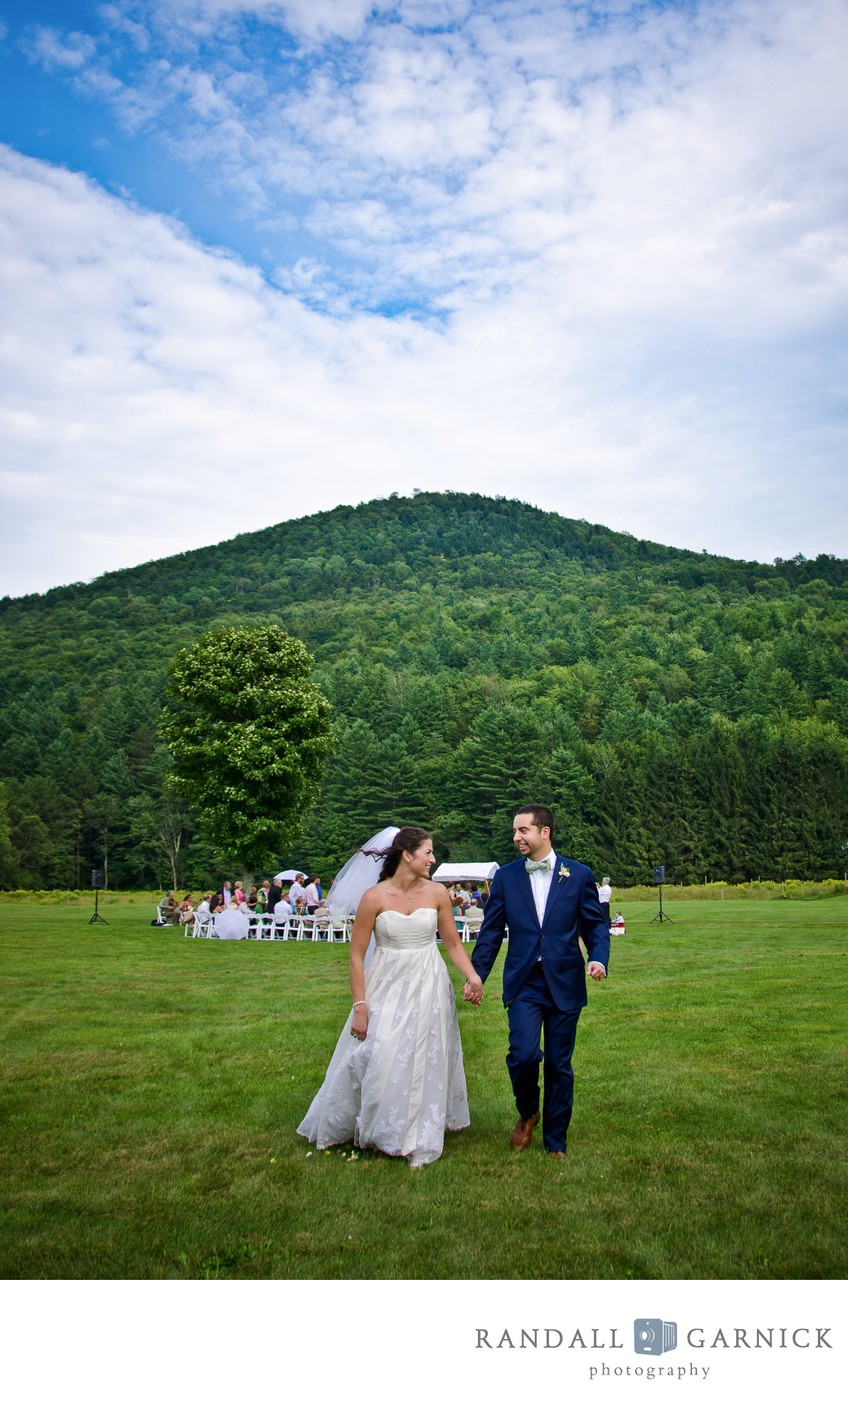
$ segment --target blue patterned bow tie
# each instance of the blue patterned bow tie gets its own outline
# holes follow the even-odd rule
[[[550,858],[546,858],[540,861],[534,861],[529,858],[525,858],[525,868],[527,872],[531,874],[536,871],[540,871],[545,872],[549,871],[551,867]]]

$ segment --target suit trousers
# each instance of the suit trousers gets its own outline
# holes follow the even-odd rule
[[[523,1120],[533,1116],[540,1108],[540,1064],[544,1058],[544,1098],[542,1110],[542,1129],[545,1149],[564,1152],[573,1104],[573,1069],[571,1063],[580,1011],[561,1011],[552,996],[541,964],[537,964],[508,1009],[510,1045],[506,1060],[519,1114]],[[539,1045],[544,1030],[544,1051]]]

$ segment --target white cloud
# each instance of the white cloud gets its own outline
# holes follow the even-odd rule
[[[839,62],[848,44],[848,12],[840,0],[720,0],[700,8],[608,7],[605,21],[589,26],[585,8],[550,0],[441,4],[272,4],[181,3],[107,8],[112,35],[126,34],[133,58],[54,34],[38,58],[64,51],[88,57],[67,72],[237,203],[267,239],[275,287],[238,259],[201,248],[187,232],[58,169],[4,156],[0,280],[8,333],[0,348],[6,457],[0,479],[20,531],[6,566],[9,586],[38,586],[207,542],[317,508],[418,486],[504,493],[667,542],[752,557],[844,551],[845,319],[848,291],[845,148],[848,100]],[[263,55],[248,51],[238,18],[249,12],[268,27]],[[368,314],[367,307],[413,308],[421,321]]]
[[[848,13],[840,0],[813,0],[802,8],[786,0],[727,0],[698,9],[608,7],[604,21],[589,25],[585,8],[546,0],[485,6],[410,4],[372,14],[367,4],[282,4],[188,0],[145,10],[157,47],[115,76],[104,48],[77,80],[114,104],[130,131],[161,132],[161,142],[217,191],[230,190],[246,218],[300,232],[297,258],[315,260],[312,238],[320,236],[329,298],[346,278],[355,299],[377,306],[403,289],[419,303],[457,307],[542,271],[572,271],[577,298],[594,286],[610,306],[686,302],[735,318],[760,317],[775,282],[826,303],[834,270],[843,259],[846,97],[840,61],[848,46]],[[248,14],[268,24],[264,51],[240,50],[238,24]],[[308,27],[317,48],[282,54],[274,34],[301,36]],[[230,24],[212,55],[191,26]],[[175,24],[184,26],[182,48],[171,43]]]
[[[697,379],[699,357],[681,341],[675,367],[657,357],[667,335],[602,315],[596,325],[566,319],[548,289],[528,287],[490,306],[470,307],[442,332],[363,314],[342,321],[309,311],[234,259],[197,247],[182,229],[106,195],[84,179],[6,153],[0,166],[3,298],[10,334],[1,346],[4,467],[0,482],[12,533],[5,549],[5,587],[22,592],[195,546],[318,509],[418,486],[506,494],[673,543],[764,557],[839,548],[845,520],[826,478],[841,439],[835,425],[793,415],[793,405],[815,396],[817,367],[776,353],[766,377],[739,358],[723,367],[721,346],[708,350],[720,365],[701,386]],[[823,480],[823,501],[809,489],[799,506],[794,481],[802,463],[811,484]]]
[[[27,32],[23,40],[24,51],[31,60],[42,65],[48,70],[61,69],[75,71],[84,68],[92,58],[96,49],[96,42],[92,36],[71,30],[63,35],[51,27],[37,25]]]

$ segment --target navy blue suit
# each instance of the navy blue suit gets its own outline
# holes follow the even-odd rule
[[[506,927],[510,933],[503,974],[503,1001],[509,1016],[510,1049],[506,1059],[520,1116],[527,1120],[540,1108],[539,1065],[544,1057],[543,1137],[546,1149],[564,1151],[573,1102],[573,1072],[571,1062],[579,1013],[587,1002],[585,966],[578,940],[582,934],[590,960],[609,966],[609,927],[602,910],[592,872],[586,866],[557,853],[543,921],[540,925],[529,877],[523,857],[497,870],[471,961],[484,983],[499,953]],[[546,1048],[539,1048],[543,1028]]]

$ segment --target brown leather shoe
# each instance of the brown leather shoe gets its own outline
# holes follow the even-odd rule
[[[540,1111],[537,1111],[533,1116],[527,1119],[519,1118],[511,1135],[511,1147],[520,1150],[526,1149],[531,1144],[533,1129],[540,1119]]]
[[[550,1157],[560,1160],[567,1160],[567,1155],[565,1151],[557,1150],[549,1150],[545,1153]]]

